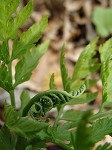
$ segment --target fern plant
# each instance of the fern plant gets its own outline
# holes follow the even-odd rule
[[[43,55],[47,49],[49,44],[48,40],[38,45],[34,44],[41,38],[42,33],[47,25],[48,20],[48,16],[44,16],[39,22],[33,25],[26,31],[21,34],[17,33],[19,32],[18,28],[28,19],[33,9],[33,4],[32,0],[29,0],[28,4],[17,12],[16,10],[19,4],[19,0],[0,0],[0,39],[2,44],[0,46],[0,87],[9,92],[11,104],[4,103],[4,116],[5,120],[3,125],[0,130],[0,149],[9,150],[40,150],[47,147],[47,143],[50,142],[55,144],[61,147],[61,149],[68,150],[92,150],[95,144],[103,139],[104,139],[105,135],[111,135],[112,131],[112,117],[111,119],[112,110],[104,111],[104,108],[112,105],[111,98],[111,75],[112,71],[111,67],[112,61],[111,55],[112,43],[112,39],[109,40],[100,47],[101,64],[99,64],[96,57],[95,58],[97,46],[98,37],[91,42],[87,46],[81,54],[74,68],[73,74],[70,78],[65,64],[65,45],[64,43],[61,50],[60,59],[60,68],[63,87],[63,90],[57,90],[55,85],[54,78],[54,74],[51,75],[49,86],[49,90],[39,93],[32,98],[29,95],[28,91],[22,91],[20,98],[21,104],[20,109],[16,111],[15,99],[17,98],[14,94],[15,88],[20,84],[30,79],[32,72],[38,64],[39,60]],[[67,105],[72,105],[88,103],[95,99],[98,94],[97,92],[93,93],[88,93],[88,89],[96,84],[97,80],[93,79],[87,79],[86,77],[90,76],[98,70],[101,65],[102,89],[102,103],[98,113],[94,114],[93,115],[92,110],[83,111],[81,110],[70,110],[63,112],[64,107]],[[50,119],[45,118],[46,114],[53,108],[57,108],[57,115],[52,125]],[[112,146],[106,142],[103,146],[100,145],[95,149],[100,150],[111,150]],[[18,59],[15,69],[15,75],[13,80],[12,73],[12,62],[16,59]],[[13,40],[13,45],[11,53],[9,50],[9,39]],[[60,123],[63,119],[64,123]]]

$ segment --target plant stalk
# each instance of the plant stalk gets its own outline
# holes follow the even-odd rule
[[[13,81],[12,77],[13,79],[12,74],[12,61],[10,57],[9,49],[8,40],[5,42],[7,49],[7,50],[9,54],[9,58],[8,69],[10,78],[9,81],[11,84],[13,88]],[[15,99],[14,90],[10,90],[12,91],[8,91],[10,95],[10,98],[11,104],[14,108],[15,106]]]
[[[14,90],[10,91],[9,95],[10,94],[11,105],[14,107],[15,107],[15,99]]]
[[[63,109],[65,105],[62,105],[59,111],[58,110],[58,114],[56,118],[55,119],[53,127],[57,127],[59,121],[63,111]]]

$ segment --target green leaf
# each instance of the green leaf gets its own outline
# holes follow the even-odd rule
[[[109,111],[106,111],[94,114],[95,115],[91,116],[90,121],[91,121],[102,118],[111,116],[112,114],[112,110],[107,110]]]
[[[18,29],[18,28],[22,26],[30,16],[33,10],[33,1],[31,0],[29,0],[28,4],[19,11],[14,19],[13,24],[11,24],[12,29],[10,34],[11,34],[12,37],[14,33],[15,35],[15,33]]]
[[[105,107],[111,107],[112,105],[112,101],[105,101],[102,105],[102,109]]]
[[[48,124],[43,122],[38,121],[29,119],[28,117],[20,117],[22,118],[18,119],[14,125],[9,127],[11,131],[15,132],[16,134],[26,138],[30,137],[28,138],[35,136],[35,134],[48,126]]]
[[[28,140],[25,138],[18,136],[16,145],[15,149],[18,150],[25,150],[26,147],[28,143]]]
[[[102,85],[103,89],[102,90],[102,99],[103,103],[106,102],[111,102],[112,94],[112,82],[111,84],[112,78],[112,39],[110,39],[106,42],[101,46],[100,47],[101,66],[101,71]]]
[[[10,59],[8,46],[4,41],[0,47],[0,60],[1,60],[7,64],[8,64]]]
[[[98,94],[97,92],[93,93],[85,93],[79,97],[73,99],[66,103],[66,105],[68,105],[81,104],[88,103],[96,99],[96,98]]]
[[[97,142],[102,140],[103,138],[104,140],[105,135],[110,135],[108,134],[112,133],[112,117],[110,120],[107,116],[107,118],[100,119],[92,124],[91,128],[90,126],[88,130],[92,133],[91,134],[89,137],[92,141],[93,143],[97,143]]]
[[[3,150],[13,150],[15,146],[17,138],[16,136],[10,133],[8,129],[4,126],[0,129],[0,149]]]
[[[33,9],[33,4],[32,0],[30,0],[28,4],[23,8],[19,11],[19,13],[14,17],[16,18],[12,17],[12,15],[16,10],[18,6],[20,1],[18,0],[4,0],[6,1],[1,0],[0,5],[0,10],[1,14],[0,21],[1,32],[2,30],[1,34],[1,38],[2,40],[6,39],[13,38],[19,33],[17,32],[19,27],[25,23],[28,18],[29,18],[31,13]]]
[[[0,65],[0,87],[1,87],[7,91],[8,92],[12,89],[12,85],[11,78],[8,67],[4,62],[1,62]]]
[[[12,60],[16,59],[16,58],[20,57],[24,54],[31,48],[32,48],[35,44],[40,38],[42,33],[45,29],[46,25],[47,27],[48,20],[48,16],[44,16],[40,21],[33,25],[25,32],[24,31],[20,38],[20,40],[15,40],[13,45]]]
[[[79,58],[75,66],[74,71],[72,77],[72,81],[79,79],[82,79],[90,75],[96,71],[96,69],[97,71],[100,65],[97,63],[97,59],[96,58],[92,58],[95,56],[96,52],[96,46],[98,39],[97,37],[96,39],[95,39],[88,45],[87,46],[84,50],[79,57]]]
[[[6,38],[7,40],[11,38],[13,39],[16,35],[17,37],[18,32],[18,28],[26,22],[26,21],[30,16],[33,9],[33,2],[34,1],[30,0],[27,5],[18,12],[15,16],[14,18],[14,14],[20,2],[19,0],[1,0],[0,3],[0,14],[1,12],[0,21],[0,39],[4,41]]]
[[[34,47],[31,52],[29,50],[27,53],[17,64],[15,70],[16,68],[15,79],[15,83],[14,87],[21,83],[25,82],[25,81],[29,80],[29,79],[32,74],[32,72],[36,67],[39,61],[39,60],[43,55],[46,51],[48,47],[49,43],[49,41],[45,41],[45,42],[38,46],[39,47]]]
[[[105,143],[104,145],[100,145],[95,149],[98,150],[112,150],[112,145],[111,147],[110,143]]]
[[[10,37],[11,39],[15,38],[18,34],[18,28],[22,26],[30,16],[33,10],[33,2],[34,1],[30,0],[27,5],[20,10],[16,15],[14,19],[10,21],[8,33],[8,38],[7,36],[8,40]]]
[[[32,150],[32,145],[28,145],[30,146],[27,146],[25,150]]]
[[[67,111],[66,111],[63,115],[60,120],[72,121],[79,122],[81,119],[84,112],[79,110],[69,110]]]
[[[83,85],[85,81],[83,80],[76,80],[72,82],[71,83],[71,88],[70,86],[71,91],[78,89],[81,85]]]
[[[7,0],[3,1],[5,0],[0,0],[0,15],[1,13],[0,18],[0,23],[4,24],[8,19],[9,21],[9,19],[16,10],[19,4],[19,0],[14,0],[16,1],[12,0]]]
[[[68,92],[70,91],[70,86],[71,80],[68,75],[68,72],[65,65],[65,53],[64,52],[65,48],[65,44],[64,43],[61,49],[60,63],[60,67],[62,80],[64,90]]]
[[[88,130],[87,125],[87,124],[89,120],[90,115],[91,117],[91,113],[92,112],[88,111],[84,113],[81,120],[80,120],[76,133],[76,134],[75,136],[72,131],[72,135],[72,142],[74,146],[74,149],[83,150],[91,150],[91,149],[94,145],[94,144],[90,138],[91,132]]]
[[[86,86],[86,89],[90,89],[92,87],[96,84],[98,80],[94,79],[89,79],[91,80],[85,80],[85,82],[84,82]]]
[[[23,91],[21,94],[21,105],[19,111],[20,116],[22,116],[23,110],[30,100],[30,96],[28,91]]]
[[[73,124],[69,123],[65,123],[65,124],[58,126],[56,130],[54,131],[53,132],[53,137],[57,139],[59,139],[65,141],[70,141],[71,139],[71,132],[68,130],[71,129],[73,126]]]
[[[10,130],[18,135],[19,135],[26,138],[31,137],[32,137],[38,132],[42,130],[42,129],[47,127],[48,125],[47,123],[34,120],[33,120],[28,117],[19,117],[18,112],[16,112],[14,108],[11,106],[7,104],[5,104],[5,124]]]
[[[38,136],[38,133],[37,136],[36,136],[30,140],[29,144],[32,148],[32,150],[42,150],[42,148],[46,148],[47,147],[46,142],[48,139],[46,140],[45,138],[45,141],[41,140]],[[44,130],[39,131],[42,132]]]
[[[13,106],[7,104],[6,102],[5,104],[5,113],[4,111],[5,123],[7,127],[9,127],[16,123],[16,122],[18,119],[18,114],[14,108],[15,107],[11,107]]]
[[[49,84],[50,90],[56,89],[56,86],[54,82],[54,73],[53,73],[50,78],[50,83]]]
[[[0,87],[1,87],[7,91],[9,92],[12,88],[12,83],[10,73],[9,68],[8,64],[9,65],[10,58],[9,53],[9,48],[6,40],[5,43],[4,41],[0,47]]]
[[[98,80],[94,79],[88,79],[84,80],[75,80],[75,81],[71,83],[71,90],[77,89],[78,88],[83,84],[85,84],[86,88],[86,90],[91,88],[92,87],[96,84]]]
[[[0,3],[0,15],[1,13],[0,18],[0,30],[1,28],[0,32],[0,36],[1,40],[7,39],[9,36],[9,31],[13,31],[10,29],[10,24],[12,23],[13,19],[12,20],[12,15],[16,10],[19,4],[19,0],[14,0],[16,1],[12,0],[1,0]]]
[[[109,36],[112,32],[112,22],[111,18],[112,14],[112,9],[111,8],[97,7],[96,7],[93,12],[93,16],[92,20],[96,27],[96,29],[99,35],[103,37],[105,37]]]

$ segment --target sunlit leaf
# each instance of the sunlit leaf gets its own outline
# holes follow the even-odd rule
[[[15,86],[17,86],[17,85],[26,81],[29,80],[30,76],[31,77],[33,69],[34,70],[38,63],[40,58],[41,58],[46,51],[48,47],[49,43],[49,41],[45,41],[45,42],[38,46],[33,48],[32,50],[27,52],[27,54],[22,58],[23,59],[19,61],[16,66],[15,82]]]
[[[1,28],[0,32],[0,36],[1,40],[7,39],[10,35],[10,33],[8,32],[12,31],[10,27],[10,23],[11,24],[13,20],[12,19],[12,15],[16,10],[19,4],[19,0],[0,0],[0,15],[1,13],[0,18],[0,30]]]
[[[65,48],[65,44],[64,44],[61,49],[60,63],[60,67],[62,80],[64,90],[68,92],[70,91],[70,84],[71,80],[68,75],[68,72],[66,68],[65,61],[65,51],[64,53]]]
[[[54,72],[51,76],[49,85],[50,89],[56,89],[56,86],[54,82]]]
[[[35,44],[40,38],[42,33],[45,29],[45,28],[47,25],[48,20],[48,16],[44,16],[41,20],[33,25],[25,32],[24,31],[20,37],[20,40],[15,40],[13,46],[12,59],[16,59],[16,58],[20,57],[28,51],[30,51],[28,50],[34,46],[32,45],[36,45]]]
[[[101,66],[101,75],[103,88],[102,86],[103,89],[102,90],[102,100],[104,104],[104,102],[108,102],[112,101],[111,98],[112,100],[112,82],[111,84],[112,78],[112,39],[110,39],[106,42],[101,46],[100,47]]]
[[[96,69],[97,71],[100,65],[97,63],[97,59],[96,58],[92,58],[95,56],[96,52],[96,46],[98,39],[97,37],[96,39],[95,39],[91,42],[90,43],[90,44],[86,46],[86,47],[83,51],[79,57],[74,69],[74,71],[72,77],[72,81],[79,79],[82,79],[90,75],[96,71]]]

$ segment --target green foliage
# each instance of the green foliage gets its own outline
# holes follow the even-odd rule
[[[96,143],[101,140],[104,139],[105,135],[109,135],[112,131],[112,127],[111,129],[112,125],[112,119],[111,119],[107,117],[107,118],[100,119],[94,123],[93,123],[91,127],[89,127],[89,132],[90,130],[91,134],[89,137],[94,143]]]
[[[63,120],[70,121],[79,122],[77,121],[81,120],[82,116],[84,112],[79,110],[75,110],[71,109],[71,110],[66,111],[60,119]]]
[[[70,141],[71,137],[71,133],[70,135],[71,132],[69,130],[74,127],[73,126],[71,123],[65,123],[65,124],[58,126],[54,133],[55,138],[62,140],[69,141]],[[75,124],[75,123],[74,122],[74,124]]]
[[[0,29],[1,27],[0,34],[0,39],[4,41],[5,40],[10,38],[14,38],[18,33],[17,31],[20,26],[24,24],[27,19],[29,18],[31,13],[33,9],[32,0],[29,1],[28,5],[20,10],[15,17],[12,17],[12,14],[14,14],[19,4],[19,0],[14,0],[16,1],[10,0],[5,0],[7,1],[1,0],[0,3],[0,11],[1,15],[0,20]]]
[[[105,143],[104,145],[100,145],[95,149],[98,150],[112,150],[112,145],[111,147],[110,143]]]
[[[88,111],[84,113],[80,122],[79,123],[76,133],[75,137],[72,131],[72,138],[73,140],[72,141],[74,145],[74,150],[75,148],[79,150],[80,150],[84,149],[82,150],[91,150],[91,149],[94,145],[90,137],[91,133],[87,128],[87,124],[89,120],[89,118],[91,114],[91,113],[92,112]],[[79,136],[80,135],[82,136]]]
[[[50,89],[46,91],[41,92],[37,94],[31,98],[28,91],[23,91],[20,97],[21,105],[20,104],[20,109],[16,112],[15,101],[15,96],[14,93],[16,86],[30,79],[32,72],[36,67],[40,59],[46,51],[49,44],[48,40],[40,44],[37,43],[41,36],[47,25],[48,20],[48,16],[44,16],[40,21],[33,25],[26,31],[24,32],[18,37],[18,28],[26,22],[32,12],[33,4],[32,0],[29,0],[28,4],[17,12],[17,8],[19,4],[19,0],[0,0],[0,38],[1,42],[0,49],[0,87],[6,90],[10,95],[11,106],[5,102],[4,107],[4,117],[5,119],[4,124],[0,130],[0,149],[9,150],[40,150],[46,147],[48,142],[53,143],[61,147],[61,149],[67,150],[71,150],[75,149],[80,150],[91,150],[96,143],[104,139],[107,134],[111,136],[112,130],[112,110],[104,111],[103,112],[103,108],[107,106],[112,105],[111,97],[112,97],[111,87],[112,75],[112,62],[111,64],[112,56],[112,38],[106,42],[100,47],[101,67],[102,91],[102,103],[98,113],[92,115],[92,110],[87,111],[81,110],[70,110],[63,112],[64,107],[68,105],[76,105],[81,104],[88,103],[96,99],[98,92],[90,93],[89,89],[95,85],[97,80],[90,76],[99,69],[100,65],[97,60],[96,51],[98,38],[94,39],[84,50],[81,54],[74,68],[72,77],[69,77],[67,69],[65,63],[65,45],[64,43],[61,49],[60,60],[60,67],[62,82],[64,90],[57,90],[54,83],[54,74],[51,75],[50,81],[49,85]],[[52,108],[57,108],[57,114],[55,119],[53,123],[46,115]],[[112,146],[106,143],[102,146],[98,146],[96,150],[108,150],[112,149]],[[14,79],[12,73],[12,63],[14,59],[18,59],[18,63],[16,65]],[[13,39],[13,46],[11,54],[9,48],[9,39]],[[20,98],[16,97],[18,99]]]
[[[33,48],[32,50],[27,52],[25,56],[24,54],[24,56],[17,64],[15,70],[16,70],[15,77],[15,82],[14,87],[21,83],[26,81],[29,80],[29,79],[32,74],[32,72],[35,68],[36,67],[39,60],[45,52],[47,50],[49,43],[49,41],[45,41],[45,42],[38,46]]]
[[[66,105],[66,101],[67,102],[75,98],[76,97],[80,96],[85,90],[85,88],[81,89],[81,90],[80,92],[80,88],[78,89],[74,91],[73,90],[71,94],[70,94],[65,91],[55,90],[50,90],[42,92],[34,96],[25,107],[23,110],[23,116],[26,116],[29,110],[30,111],[31,111],[34,118],[36,115],[43,116],[47,113],[45,112],[47,112],[51,110],[52,108],[60,106],[63,104]]]
[[[0,47],[0,60],[4,62],[6,64],[8,64],[10,60],[8,49],[8,46],[4,41]]]
[[[102,95],[102,99],[103,103],[106,102],[110,102],[112,97],[112,93],[111,90],[112,90],[111,86],[111,82],[110,82],[112,79],[112,59],[111,61],[112,55],[112,39],[110,39],[106,42],[101,46],[100,45],[100,49],[101,65],[101,75],[102,79],[103,91],[102,89],[103,94]]]
[[[15,40],[13,45],[12,60],[17,58],[23,56],[23,54],[25,54],[28,50],[29,52],[29,49],[33,47],[35,44],[40,38],[43,31],[44,31],[48,21],[48,17],[46,16],[44,16],[40,21],[30,27],[27,31],[22,33],[22,35],[21,35],[19,40]]]
[[[96,71],[99,67],[100,66],[97,62],[97,59],[95,58],[94,57],[96,53],[96,44],[98,40],[98,38],[95,39],[88,45],[87,46],[81,54],[75,66],[74,71],[72,77],[72,81],[79,79],[82,79],[86,77],[95,72],[96,72]]]
[[[33,10],[33,1],[31,0],[29,0],[29,3],[17,13],[14,19],[11,34],[10,32],[11,36],[14,34],[16,34],[14,33],[18,30],[19,26],[20,28],[22,24],[23,25],[30,16]]]
[[[56,89],[56,86],[54,82],[54,72],[51,76],[49,86],[51,90],[52,90]]]
[[[101,37],[105,37],[109,36],[112,32],[112,22],[111,18],[112,14],[112,9],[110,8],[96,7],[94,10],[93,14],[93,18],[92,18],[94,25],[95,23],[96,29],[98,33]]]
[[[45,16],[39,22],[35,24],[20,36],[20,39],[17,38],[18,34],[18,28],[26,22],[26,21],[29,17],[33,9],[33,4],[32,0],[29,1],[27,5],[23,8],[21,8],[19,12],[15,13],[16,10],[19,4],[19,0],[11,1],[13,0],[7,1],[0,0],[0,10],[1,14],[0,21],[0,28],[1,26],[0,34],[2,42],[2,44],[0,47],[0,86],[4,89],[11,94],[13,89],[19,84],[28,80],[30,77],[34,68],[35,68],[40,58],[45,52],[48,46],[49,42],[47,41],[42,44],[38,46],[35,46],[35,43],[40,39],[41,35],[41,34],[44,30],[47,24],[48,18],[49,17]],[[20,60],[17,64],[16,67],[15,80],[15,84],[13,84],[12,75],[12,61],[17,58],[20,58]],[[10,39],[14,39],[12,54],[10,54],[9,49],[8,40]],[[30,48],[32,48],[31,52]]]
[[[21,100],[21,105],[19,111],[19,115],[22,116],[23,111],[25,107],[28,103],[30,100],[31,99],[28,91],[23,91],[21,94],[21,98],[20,96]]]
[[[27,137],[34,136],[35,133],[46,127],[47,127],[47,123],[42,122],[34,120],[32,120],[27,117],[19,117],[18,112],[17,113],[13,107],[8,105],[9,104],[5,104],[5,124],[11,131],[16,133],[18,135],[22,135],[20,136]]]
[[[16,135],[12,134],[6,126],[5,126],[1,128],[0,131],[0,148],[6,150],[13,150],[16,144],[17,139]]]
[[[85,80],[85,82],[84,82],[86,86],[86,89],[90,89],[92,87],[96,84],[98,80],[94,79],[89,79],[91,80]]]
[[[64,51],[65,49],[65,44],[64,44],[61,49],[60,63],[60,67],[62,80],[64,90],[68,92],[70,91],[70,86],[71,80],[68,76],[68,74],[65,64],[65,59],[64,61],[65,55]]]
[[[97,92],[93,93],[85,93],[79,97],[75,98],[74,98],[70,101],[66,104],[68,105],[81,104],[88,103],[96,99],[96,98],[98,94]]]
[[[10,91],[12,88],[11,78],[8,67],[5,63],[1,62],[0,65],[1,65],[0,68],[0,87],[1,87],[7,91]]]

